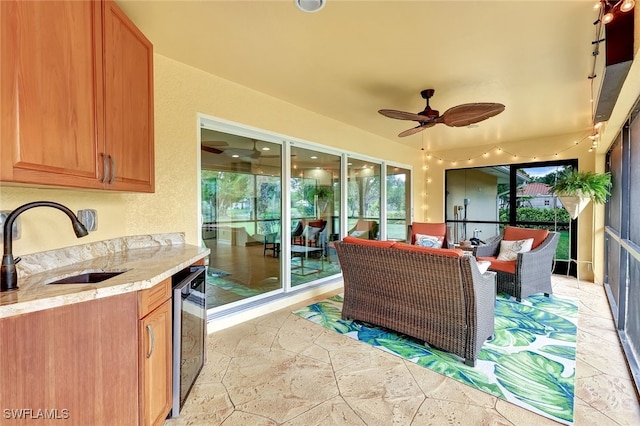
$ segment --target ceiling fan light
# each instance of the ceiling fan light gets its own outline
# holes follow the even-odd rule
[[[305,12],[316,12],[320,10],[325,6],[326,0],[294,0],[297,7],[301,10]]]
[[[612,12],[608,12],[603,16],[602,21],[604,24],[608,24],[609,23],[613,20],[614,16]]]
[[[623,12],[627,12],[633,9],[635,5],[635,1],[633,0],[624,0],[621,6],[620,5],[620,10]]]

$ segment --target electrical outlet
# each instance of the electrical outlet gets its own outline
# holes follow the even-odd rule
[[[97,228],[97,211],[92,209],[84,209],[77,212],[77,216],[79,220],[85,227],[89,232],[95,231]]]
[[[4,238],[3,232],[4,228],[4,224],[7,218],[11,212],[10,210],[4,210],[0,212],[0,238]],[[16,240],[20,238],[20,219],[18,216],[14,222],[12,228],[12,240]]]

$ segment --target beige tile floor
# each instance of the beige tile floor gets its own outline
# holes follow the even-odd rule
[[[166,421],[165,425],[243,425],[547,425],[557,423],[360,342],[327,330],[290,313],[295,307],[308,305],[309,301],[209,335],[208,342],[207,362],[185,405],[180,418]],[[578,326],[577,363],[575,394],[575,425],[640,425],[640,406],[622,352],[603,289],[598,285],[554,275],[554,293],[580,299]]]

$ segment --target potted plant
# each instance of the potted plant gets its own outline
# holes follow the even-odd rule
[[[552,185],[550,189],[553,194],[557,195],[560,200],[573,219],[577,217],[585,206],[591,201],[597,204],[604,204],[610,194],[611,176],[610,172],[602,173],[597,173],[589,171],[581,171],[570,169],[561,174],[554,185]]]

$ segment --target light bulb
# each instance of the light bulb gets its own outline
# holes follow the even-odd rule
[[[627,12],[633,9],[635,5],[635,1],[633,0],[624,0],[621,6],[620,5],[620,10],[623,12]]]
[[[609,12],[603,16],[602,21],[604,24],[608,24],[609,23],[613,20],[614,16],[613,13]]]

